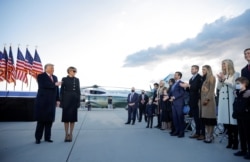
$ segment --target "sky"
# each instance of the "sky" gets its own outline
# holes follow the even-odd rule
[[[208,0],[204,1],[196,0],[101,0],[31,0],[0,0],[0,15],[1,24],[0,33],[0,48],[2,52],[5,45],[7,49],[12,45],[14,60],[16,60],[18,46],[24,55],[27,46],[33,56],[36,47],[43,65],[50,63],[54,63],[55,73],[59,80],[68,75],[66,71],[69,66],[77,67],[77,76],[80,80],[81,86],[89,86],[93,85],[121,87],[129,88],[134,86],[135,88],[148,90],[154,82],[158,82],[169,74],[180,70],[183,74],[182,80],[186,81],[191,77],[190,70],[191,65],[196,64],[200,66],[210,64],[215,75],[220,72],[222,59],[232,59],[238,72],[247,63],[244,59],[243,50],[250,47],[250,4],[248,0]],[[23,86],[18,80],[15,90],[29,90],[29,87]],[[37,91],[37,84],[33,78],[31,82],[31,90]],[[6,89],[6,83],[0,81],[0,90]],[[13,91],[13,84],[8,84],[7,89]]]

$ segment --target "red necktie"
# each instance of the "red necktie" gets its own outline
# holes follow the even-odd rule
[[[53,78],[51,74],[50,77],[50,78],[53,83]]]

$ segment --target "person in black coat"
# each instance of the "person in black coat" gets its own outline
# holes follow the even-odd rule
[[[199,106],[200,93],[202,84],[202,78],[200,74],[198,73],[199,69],[199,66],[197,65],[192,65],[191,70],[192,77],[190,78],[189,83],[184,83],[180,85],[184,88],[186,88],[186,90],[189,94],[189,99],[190,113],[189,115],[194,118],[195,126],[196,126],[196,130],[195,134],[191,135],[190,138],[201,140],[204,140],[205,138],[205,127],[203,123],[202,122]]]
[[[55,118],[55,114],[56,106],[59,106],[60,102],[59,95],[59,90],[58,86],[60,86],[62,82],[58,82],[57,78],[54,74],[53,76],[54,69],[54,65],[52,64],[46,64],[44,68],[45,72],[37,76],[38,88],[37,97],[36,95],[35,104],[35,119],[37,123],[35,134],[36,144],[40,144],[40,141],[43,135],[43,132],[45,132],[44,137],[45,141],[48,142],[53,142],[51,139],[51,130],[52,124]]]
[[[63,78],[62,79],[62,84],[60,94],[61,99],[62,115],[62,122],[64,122],[65,134],[65,142],[70,142],[72,141],[73,133],[74,126],[77,121],[78,109],[80,106],[80,98],[81,94],[80,89],[80,83],[79,79],[75,77],[75,75],[77,71],[75,67],[69,67],[67,70],[68,76]]]
[[[240,140],[241,150],[234,154],[237,156],[245,156],[245,159],[250,159],[250,90],[246,89],[246,88],[249,84],[249,82],[247,78],[243,77],[240,77],[236,79],[236,88],[235,95],[236,97],[233,106],[233,118],[237,119]]]
[[[147,104],[146,105],[146,109],[145,114],[147,117],[147,124],[146,128],[149,128],[149,124],[151,129],[153,124],[153,119],[155,112],[155,106],[153,106],[152,102],[152,98],[149,98],[149,100]]]
[[[144,90],[142,90],[141,94],[139,96],[139,122],[141,122],[143,114],[144,116],[145,122],[147,122],[147,118],[145,114],[146,105],[148,102],[148,98],[149,100],[147,93],[146,95]]]

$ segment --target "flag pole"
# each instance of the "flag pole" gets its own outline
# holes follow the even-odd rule
[[[29,87],[29,91],[31,91],[31,86],[32,76],[30,76],[30,82]]]
[[[5,69],[5,73],[6,87],[6,92],[7,90],[8,84],[7,80],[8,78],[7,73],[8,75],[7,68],[8,64],[7,66],[8,62],[8,59],[6,60],[5,61],[6,66]],[[4,45],[4,51],[5,49],[4,53],[6,50],[6,42]],[[8,52],[5,53],[8,57],[7,53]]]

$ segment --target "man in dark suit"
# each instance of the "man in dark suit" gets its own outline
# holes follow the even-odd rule
[[[156,101],[157,95],[157,91],[159,87],[159,84],[158,83],[154,83],[154,89],[152,103],[155,111],[158,105],[158,101]],[[157,126],[156,124],[155,128],[159,128],[160,129],[161,128],[161,124],[160,115],[157,114]],[[153,113],[155,114],[158,112]]]
[[[131,122],[132,119],[132,125],[136,124],[135,123],[136,116],[138,105],[139,96],[138,95],[135,91],[135,89],[136,88],[132,87],[131,92],[128,96],[127,98],[128,108],[128,119],[126,123],[124,124],[130,124]]]
[[[35,118],[37,122],[37,124],[35,134],[36,144],[39,144],[44,132],[44,138],[46,142],[53,142],[51,139],[51,130],[52,124],[55,118],[55,109],[57,105],[58,107],[60,103],[59,100],[59,90],[58,86],[60,86],[62,82],[58,82],[57,78],[54,74],[53,76],[54,69],[54,65],[52,64],[46,64],[44,68],[45,72],[41,74],[39,74],[37,78],[38,86],[38,90],[36,99],[35,104]]]
[[[184,83],[180,80],[182,76],[182,73],[180,72],[175,72],[174,78],[175,80],[175,82],[171,89],[170,96],[170,100],[172,103],[172,107],[173,123],[175,128],[175,132],[174,132],[170,135],[174,136],[178,136],[180,138],[184,137],[184,132],[185,126],[183,109],[184,105],[185,90],[180,85],[180,83]]]
[[[192,138],[200,140],[204,140],[205,138],[205,127],[203,123],[202,125],[202,121],[200,117],[201,115],[200,116],[199,106],[200,92],[202,84],[202,78],[200,74],[198,73],[199,69],[199,66],[197,65],[193,65],[191,68],[191,72],[192,76],[189,81],[189,83],[180,83],[181,87],[186,88],[186,91],[189,92],[189,101],[190,111],[190,115],[193,116],[196,128],[196,133],[189,137]]]
[[[250,134],[250,119],[248,120],[237,120],[238,127],[241,150],[233,154],[236,156],[244,156],[245,159],[250,159],[250,138],[248,134]],[[249,63],[243,68],[242,68],[241,72],[241,76],[247,78],[250,83],[250,49],[250,48],[248,48],[244,50],[244,54],[245,60]],[[250,89],[250,84],[249,84],[247,88],[248,89]],[[248,130],[248,132],[246,131],[244,130]]]
[[[146,105],[148,103],[148,99],[149,99],[147,95],[143,89],[141,93],[139,96],[139,122],[141,122],[143,114],[144,116],[145,122],[147,122],[147,116],[145,115]]]

